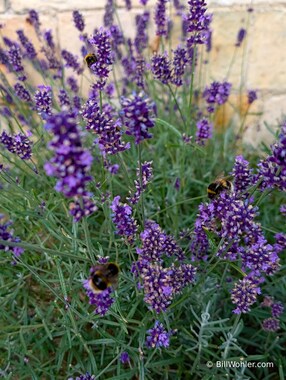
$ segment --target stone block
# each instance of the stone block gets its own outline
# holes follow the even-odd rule
[[[106,0],[97,0],[93,1],[85,0],[87,1],[70,0],[66,1],[60,0],[28,0],[30,1],[22,0],[10,0],[11,9],[16,12],[23,13],[27,13],[30,9],[34,9],[38,11],[43,11],[56,10],[54,11],[76,10],[97,9],[104,8]]]
[[[0,0],[0,12],[2,13],[6,11],[6,0]]]

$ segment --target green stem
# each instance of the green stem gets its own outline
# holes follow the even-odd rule
[[[187,128],[187,127],[185,119],[181,109],[174,93],[171,86],[170,85],[169,83],[168,86],[168,87],[170,91],[176,105],[181,116],[181,118],[183,122],[185,130],[186,132]]]
[[[142,215],[143,227],[144,229],[145,224],[145,220],[144,203],[144,196],[143,185],[142,168],[142,158],[141,145],[139,142],[138,146],[138,150],[139,164],[140,177],[139,177],[141,192],[142,190],[141,197],[141,201],[140,199],[141,205]]]

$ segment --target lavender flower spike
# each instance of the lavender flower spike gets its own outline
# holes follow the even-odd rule
[[[113,200],[111,207],[110,207],[113,212],[112,218],[117,230],[117,234],[124,236],[126,236],[129,242],[132,243],[134,239],[134,236],[137,231],[138,227],[136,222],[132,216],[132,209],[129,205],[120,203],[120,196],[116,196]]]
[[[135,136],[135,143],[138,144],[145,139],[151,138],[153,136],[147,131],[155,126],[155,103],[148,99],[143,92],[138,94],[134,94],[129,98],[122,98],[122,109],[123,121],[127,128],[126,134]]]
[[[158,321],[156,321],[154,327],[151,329],[147,331],[148,335],[146,339],[146,344],[148,348],[159,348],[163,347],[165,348],[169,347],[170,342],[170,338],[174,333],[174,331],[167,332],[164,327],[163,324]]]

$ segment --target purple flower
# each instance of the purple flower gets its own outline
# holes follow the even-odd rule
[[[56,186],[56,190],[61,192],[67,197],[87,195],[85,188],[86,184],[92,179],[88,173],[91,167],[92,161],[93,159],[89,151],[85,150],[82,146],[80,138],[80,133],[73,115],[65,112],[61,112],[56,115],[49,117],[45,126],[49,131],[53,132],[53,138],[49,144],[48,148],[56,154],[49,162],[45,164],[45,169],[48,176],[55,176],[58,180]]]
[[[72,15],[73,15],[73,19],[75,27],[82,33],[85,27],[84,19],[82,15],[79,11],[75,10]]]
[[[121,136],[122,136],[121,129],[121,123],[119,119],[115,122],[112,122],[112,123],[107,130],[102,131],[99,135],[95,140],[95,142],[98,146],[100,150],[102,155],[105,157],[108,155],[114,155],[120,152],[122,152],[130,148],[130,143],[126,143],[122,141]]]
[[[55,46],[53,39],[52,31],[51,30],[47,30],[43,33],[43,37],[45,41],[50,49],[54,50]]]
[[[141,172],[139,167],[138,169],[137,167],[137,179],[134,181],[135,183],[136,192],[132,195],[132,193],[130,190],[130,195],[131,196],[126,199],[133,205],[138,203],[140,199],[141,194],[142,194],[151,180],[153,176],[152,161],[148,162],[145,161],[141,166]],[[140,177],[142,173],[142,184],[140,178]]]
[[[76,196],[74,197],[75,201],[69,204],[69,207],[70,213],[73,217],[75,222],[81,221],[80,220],[84,217],[86,217],[94,213],[98,209],[94,202],[87,196],[78,197]]]
[[[67,83],[71,90],[72,91],[75,93],[78,93],[79,89],[79,87],[77,81],[74,77],[68,77],[67,79]]]
[[[151,221],[147,221],[144,230],[140,235],[142,244],[141,248],[136,248],[138,256],[137,262],[133,263],[132,271],[136,277],[140,277],[144,293],[144,301],[150,306],[148,307],[158,313],[166,310],[175,296],[182,291],[183,288],[194,282],[196,270],[191,264],[184,264],[178,265],[173,263],[168,267],[163,265],[164,260],[168,257],[172,257],[177,261],[182,262],[185,257],[183,251],[178,245],[173,237],[164,233],[161,229],[159,225]]]
[[[172,75],[171,82],[177,86],[181,86],[184,82],[182,81],[186,66],[188,62],[187,51],[183,48],[179,46],[174,52],[173,65],[173,70]]]
[[[149,348],[158,348],[165,347],[163,348],[169,347],[170,342],[170,338],[174,333],[174,331],[167,332],[164,327],[163,324],[158,321],[155,321],[155,324],[153,328],[147,331],[148,335],[146,339],[146,346]]]
[[[122,32],[119,27],[120,26],[114,25],[112,25],[109,30],[110,32],[111,41],[113,53],[119,60],[122,58],[122,54],[119,48],[119,46],[124,44],[124,37]]]
[[[108,31],[101,28],[88,40],[91,45],[95,47],[96,51],[97,61],[90,68],[94,74],[98,77],[96,84],[98,89],[103,89],[106,83],[113,60],[111,46],[111,36],[109,31]]]
[[[40,25],[42,24],[40,24],[38,12],[32,9],[32,10],[29,11],[29,17],[27,18],[27,22],[29,22],[35,29],[37,33],[39,33]]]
[[[10,227],[13,223],[14,222],[10,221],[5,222],[5,218],[3,214],[0,214],[0,239],[9,242],[19,243],[21,241],[19,237],[14,237],[14,230],[10,229]],[[14,258],[20,257],[19,256],[24,252],[24,249],[20,247],[10,247],[4,243],[0,245],[0,250],[13,253]],[[14,264],[14,260],[12,263]]]
[[[231,293],[232,302],[236,305],[236,309],[232,311],[237,314],[250,312],[250,306],[256,301],[258,293],[260,295],[260,289],[256,282],[252,279],[246,277],[240,280],[235,284],[234,288]]]
[[[106,289],[99,293],[95,293],[91,285],[92,277],[94,271],[92,267],[91,272],[91,277],[83,282],[83,285],[86,291],[87,296],[89,297],[89,304],[94,305],[95,305],[95,314],[97,314],[103,316],[107,313],[111,306],[114,302],[114,300],[111,296],[111,295],[113,291],[112,287],[107,287]]]
[[[167,36],[167,28],[166,9],[166,4],[168,0],[157,0],[155,11],[155,17],[156,31],[156,35],[163,36]]]
[[[172,73],[171,68],[171,63],[166,52],[163,54],[154,54],[151,59],[151,70],[155,78],[162,82],[164,84],[168,84],[171,80]]]
[[[243,28],[242,28],[238,31],[237,40],[235,46],[238,47],[240,47],[246,35],[246,30]]]
[[[8,55],[9,61],[12,66],[14,71],[18,73],[23,71],[24,69],[23,65],[22,64],[21,50],[20,50],[19,46],[15,45],[12,45],[8,51]]]
[[[114,96],[115,88],[115,87],[114,83],[110,82],[112,83],[108,83],[105,88],[105,92],[109,99],[110,97],[110,99]]]
[[[281,316],[283,314],[284,308],[283,304],[280,302],[276,302],[271,305],[271,311],[272,317],[277,318]]]
[[[264,331],[271,332],[275,332],[280,329],[280,323],[278,319],[270,317],[271,318],[265,319],[262,323],[262,327]]]
[[[240,155],[235,158],[235,163],[232,171],[231,174],[234,178],[233,185],[234,183],[234,190],[242,197],[247,197],[247,194],[242,194],[252,185],[253,181],[253,173],[252,169],[249,168],[249,162],[243,158],[244,157]]]
[[[212,132],[213,126],[205,117],[197,122],[196,143],[200,145],[205,145],[205,142],[211,138],[212,136]]]
[[[187,31],[192,34],[188,39],[187,44],[190,51],[194,45],[199,44],[205,44],[207,41],[209,31],[209,27],[213,16],[205,12],[207,9],[205,0],[188,0],[189,8],[189,12],[187,16]]]
[[[116,234],[127,237],[128,243],[133,243],[135,234],[136,234],[138,228],[137,224],[132,215],[132,209],[129,205],[120,203],[120,196],[116,196],[113,200],[110,207],[113,212],[112,217],[113,222],[116,227]]]
[[[185,257],[182,250],[175,241],[172,235],[168,235],[162,231],[159,225],[152,221],[146,221],[144,231],[140,234],[140,238],[142,243],[142,247],[136,249],[139,256],[139,260],[142,260],[149,263],[154,262],[161,262],[164,254],[168,257],[174,257],[180,261],[183,261]]]
[[[286,234],[281,233],[277,233],[276,235],[275,233],[275,241],[274,248],[277,253],[279,253],[286,249]]]
[[[127,128],[126,134],[135,136],[135,143],[138,144],[145,139],[151,138],[152,136],[148,130],[154,127],[155,123],[155,103],[148,99],[144,93],[142,92],[137,94],[135,93],[129,98],[122,98],[122,110],[123,122]]]
[[[71,103],[69,97],[67,93],[64,89],[60,89],[58,95],[59,101],[61,108],[65,108],[69,109],[71,105]]]
[[[144,300],[152,311],[153,310],[158,313],[165,311],[170,304],[175,295],[181,292],[184,287],[194,282],[196,270],[191,264],[184,264],[176,267],[173,263],[170,267],[164,267],[160,264],[156,263],[149,263],[140,257],[139,261],[133,266],[139,269],[141,281],[143,282]]]
[[[88,374],[90,373],[88,372],[85,373],[87,374],[78,376],[74,379],[75,378],[70,378],[67,380],[93,380],[95,379],[95,375]]]
[[[145,71],[146,65],[144,58],[139,56],[139,57],[136,58],[136,63],[135,80],[136,84],[139,88],[144,89],[144,77],[143,75]]]
[[[87,100],[87,101],[82,110],[82,115],[86,122],[87,122],[86,129],[91,130],[98,134],[104,133],[104,130],[109,129],[112,122],[112,109],[110,106],[104,105],[101,112],[99,104],[95,99],[91,98]]]
[[[36,51],[33,45],[25,35],[23,30],[17,30],[17,32],[21,45],[25,48],[26,54],[29,59],[34,59],[37,55]]]
[[[273,264],[278,264],[278,257],[272,245],[268,244],[263,236],[259,236],[255,243],[248,246],[239,248],[240,255],[242,259],[243,266],[250,269],[258,275],[262,272],[266,272],[269,270],[271,271]]]
[[[282,215],[286,216],[286,204],[283,204],[282,206],[281,204],[280,211],[282,214]]]
[[[125,5],[127,10],[131,10],[132,6],[131,4],[131,0],[125,0]]]
[[[122,364],[126,364],[130,362],[130,359],[129,354],[125,351],[123,352],[122,352],[120,356],[120,360]]]
[[[211,112],[215,111],[214,110],[214,106],[217,105],[221,105],[225,103],[228,99],[232,85],[228,82],[212,82],[211,85],[206,87],[203,93],[203,97],[207,100],[206,101],[209,105],[208,111]]]
[[[114,175],[117,174],[120,166],[117,164],[116,164],[109,166],[108,169],[109,172]]]
[[[30,159],[32,155],[31,142],[26,135],[25,135],[21,133],[9,136],[4,130],[0,136],[0,143],[3,144],[8,151],[20,157],[21,159],[26,160]]]
[[[286,123],[284,123],[281,128],[281,132],[278,141],[271,147],[272,153],[266,159],[261,161],[258,165],[259,170],[256,179],[256,183],[260,182],[259,187],[263,190],[267,188],[274,188],[276,187],[282,191],[286,191],[286,134]]]
[[[20,83],[16,83],[14,86],[15,93],[18,97],[20,99],[26,102],[30,102],[32,99],[30,94],[28,90]]]
[[[81,98],[78,96],[74,96],[73,99],[74,111],[77,113],[81,108]]]
[[[68,67],[73,69],[77,74],[81,74],[83,70],[83,69],[78,62],[78,61],[77,57],[68,51],[66,50],[62,50],[61,54],[63,58],[65,61],[65,67]]]
[[[104,17],[103,19],[105,28],[106,27],[111,27],[109,26],[113,25],[113,21],[115,9],[114,0],[107,0],[106,2],[105,9]]]
[[[34,97],[36,108],[36,109],[40,115],[44,118],[48,117],[46,116],[52,114],[52,95],[51,88],[52,87],[48,86],[41,85],[37,87],[40,88],[35,92]]]
[[[144,11],[144,12],[141,16],[141,14],[136,15],[136,35],[134,40],[134,44],[137,54],[139,54],[140,55],[147,46],[148,44],[148,40],[147,27],[149,22],[150,16],[150,12],[148,11]]]
[[[257,98],[257,91],[253,90],[249,90],[248,93],[248,104],[251,105]]]
[[[185,9],[185,6],[179,1],[181,0],[173,0],[174,8],[176,9],[177,13],[177,15],[181,15],[183,10]]]
[[[178,191],[180,190],[181,185],[181,181],[179,177],[177,177],[174,184],[174,188]]]

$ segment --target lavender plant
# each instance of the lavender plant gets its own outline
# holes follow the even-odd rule
[[[2,33],[1,61],[0,202],[1,206],[0,237],[1,266],[0,281],[1,296],[0,377],[7,379],[223,379],[283,379],[286,373],[285,292],[286,250],[285,210],[286,168],[286,120],[282,119],[276,130],[276,141],[266,149],[254,149],[242,143],[246,117],[258,95],[257,89],[236,88],[229,81],[230,66],[224,77],[206,80],[201,71],[207,67],[205,57],[212,49],[212,18],[204,0],[189,0],[186,8],[180,0],[157,0],[155,8],[143,0],[134,21],[136,37],[127,39],[121,26],[116,0],[107,0],[101,27],[88,36],[84,16],[76,9],[69,18],[81,42],[81,51],[70,51],[58,44],[50,29],[45,29],[37,10],[30,10],[27,20],[34,32],[34,40],[18,26],[16,41]],[[247,106],[245,113],[237,112],[238,128],[232,120],[225,121],[222,129],[217,129],[217,119],[232,94],[240,97],[241,91],[246,94]],[[234,49],[241,49],[250,37],[243,26],[234,37]],[[222,366],[214,363],[271,362],[269,366]],[[99,268],[112,262],[121,269],[117,278]],[[231,188],[216,178],[223,171],[232,184]],[[182,30],[179,40],[171,39],[172,26]],[[94,54],[94,63],[88,67],[83,61],[87,53]],[[217,184],[213,196],[206,197],[209,183]],[[82,80],[89,77],[89,89],[85,92]],[[126,10],[132,10],[132,0],[124,3]],[[149,26],[153,22],[156,36],[151,36]],[[33,69],[42,80],[35,84]],[[96,288],[95,275],[102,287]],[[174,25],[172,6],[177,16]]]

